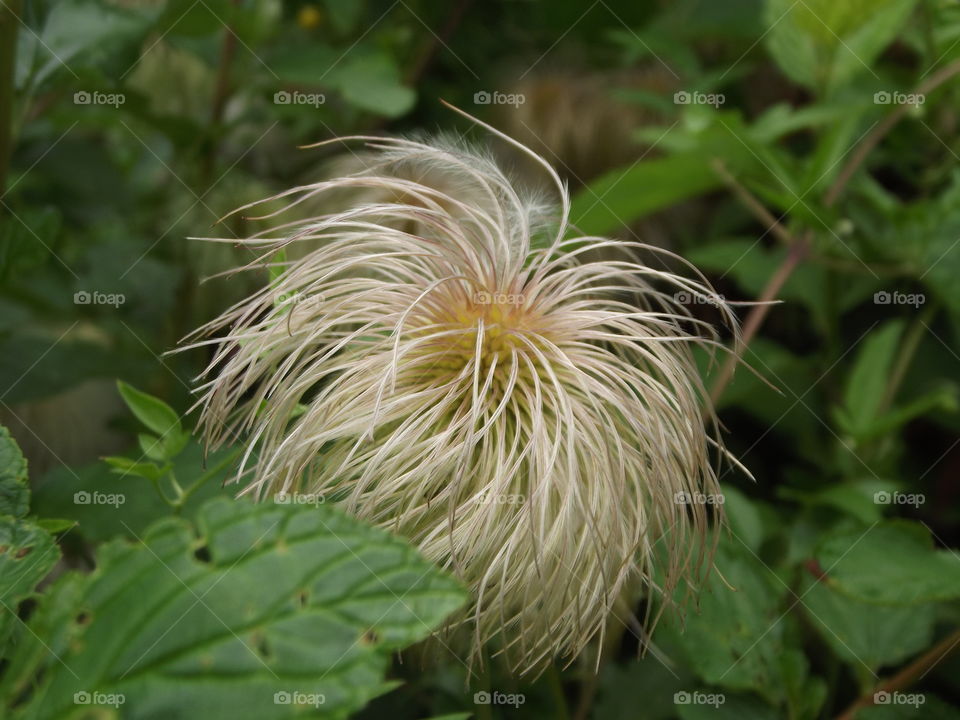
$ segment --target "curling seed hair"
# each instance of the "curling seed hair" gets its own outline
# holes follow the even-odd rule
[[[536,670],[554,658],[575,656],[602,631],[614,603],[629,585],[666,600],[709,564],[713,521],[704,505],[679,503],[677,497],[719,493],[715,464],[724,453],[692,354],[693,346],[721,347],[716,332],[675,300],[680,293],[714,305],[734,331],[737,323],[729,307],[694,269],[692,279],[635,260],[639,252],[689,267],[669,252],[637,243],[576,235],[568,222],[570,201],[566,186],[543,158],[478,121],[541,165],[554,185],[559,204],[523,190],[488,156],[461,142],[362,137],[365,167],[357,173],[291,189],[267,200],[272,227],[240,241],[260,256],[244,268],[283,270],[273,282],[197,331],[188,347],[212,346],[213,356],[200,387],[201,427],[211,448],[246,437],[247,492],[260,499],[281,492],[324,493],[348,513],[407,537],[426,557],[453,572],[473,593],[473,604],[458,621],[470,628],[474,661],[488,641],[518,673]],[[298,218],[319,195],[354,198],[338,212]]]

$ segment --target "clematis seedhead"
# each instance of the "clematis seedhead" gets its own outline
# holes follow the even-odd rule
[[[212,359],[200,385],[201,428],[210,447],[242,440],[249,445],[241,472],[245,492],[261,499],[280,493],[322,495],[353,515],[407,537],[425,556],[454,573],[473,592],[473,603],[457,623],[469,628],[473,659],[490,646],[518,672],[535,671],[549,660],[574,657],[603,631],[614,604],[628,588],[641,588],[665,605],[709,566],[716,507],[689,499],[719,495],[716,466],[725,455],[694,359],[693,349],[721,347],[715,327],[689,312],[690,300],[707,303],[736,334],[736,320],[729,306],[694,269],[673,254],[641,243],[578,235],[569,223],[569,191],[544,159],[501,135],[516,151],[542,167],[552,192],[535,192],[517,185],[491,156],[458,139],[347,138],[342,141],[355,150],[358,171],[288,190],[263,202],[268,228],[241,241],[257,258],[243,269],[272,272],[264,287],[198,331],[189,347],[212,346]],[[255,216],[257,205],[239,209]]]

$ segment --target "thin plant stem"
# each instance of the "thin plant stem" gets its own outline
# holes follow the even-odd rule
[[[958,628],[895,675],[871,688],[847,708],[842,714],[838,716],[836,720],[853,720],[859,710],[874,705],[876,694],[882,692],[894,692],[906,687],[925,676],[932,668],[949,655],[955,651],[960,644],[960,628]]]
[[[726,358],[710,391],[711,401],[717,402],[732,378],[736,365],[749,343],[757,333],[767,316],[771,303],[803,259],[807,256],[813,237],[812,231],[808,230],[799,238],[793,241],[787,256],[771,277],[763,291],[757,305],[752,308],[744,324],[741,343]],[[907,113],[911,106],[904,104],[898,106],[870,131],[867,136],[854,151],[825,195],[824,204],[828,208],[835,204],[850,180],[876,146]],[[960,72],[960,58],[946,65],[917,86],[913,94],[926,94],[932,91]],[[759,201],[748,200],[743,191],[737,190],[738,195],[756,215]],[[768,223],[773,216],[764,210],[759,216],[773,232],[778,232]]]
[[[13,117],[15,94],[15,80],[17,37],[20,23],[21,0],[0,0],[0,198],[5,194],[13,146]]]

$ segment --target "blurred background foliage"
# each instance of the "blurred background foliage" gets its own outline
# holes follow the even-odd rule
[[[4,0],[0,29],[0,416],[30,460],[34,524],[27,524],[25,472],[7,472],[9,533],[58,533],[62,567],[89,567],[101,550],[128,573],[128,560],[108,540],[139,535],[172,512],[203,523],[224,508],[198,502],[216,495],[236,456],[206,457],[185,429],[181,446],[150,453],[113,382],[118,377],[161,398],[180,416],[191,406],[190,381],[205,360],[200,353],[164,355],[181,337],[266,278],[214,276],[251,259],[239,246],[191,241],[194,236],[245,237],[248,222],[232,209],[351,162],[341,148],[297,148],[336,136],[460,129],[483,143],[492,139],[441,105],[442,98],[531,145],[555,165],[574,191],[573,220],[583,230],[666,246],[697,264],[730,301],[774,297],[761,327],[732,383],[704,359],[731,450],[753,472],[755,482],[731,467],[723,476],[730,530],[718,546],[718,572],[685,623],[666,619],[638,662],[641,608],[620,608],[596,657],[551,670],[536,682],[511,679],[495,663],[466,690],[463,664],[415,651],[389,671],[403,685],[373,702],[360,717],[590,718],[958,717],[960,661],[950,654],[960,639],[960,483],[960,416],[957,412],[960,316],[960,4],[953,0],[599,0],[592,2],[369,0]],[[175,477],[201,483],[172,507],[148,487]],[[891,691],[923,693],[924,704],[866,707],[888,680]],[[73,501],[81,490],[127,493],[124,510]],[[474,690],[525,694],[523,706],[474,705]],[[493,142],[524,183],[544,182],[522,159]],[[725,693],[722,707],[684,702],[675,693]],[[52,606],[69,604],[73,585],[60,582]],[[399,634],[386,653],[420,638]],[[42,615],[37,634],[58,625]],[[693,306],[698,316],[713,318],[710,306]],[[8,667],[37,669],[15,656]]]

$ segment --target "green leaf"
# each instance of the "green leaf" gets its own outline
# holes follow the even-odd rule
[[[828,91],[845,84],[863,74],[873,74],[870,66],[879,54],[897,36],[917,0],[806,0],[800,3],[789,0],[767,0],[766,18],[770,29],[765,36],[769,51],[784,73],[796,81],[815,90]]]
[[[724,694],[724,702],[718,705],[706,704],[677,704],[675,709],[679,717],[683,720],[742,720],[746,718],[753,720],[775,720],[782,717],[777,709],[753,696],[745,695],[732,695]],[[706,697],[715,691],[705,690],[701,691]],[[634,713],[631,718],[639,717]]]
[[[935,605],[887,606],[866,603],[836,592],[809,575],[801,590],[802,604],[812,623],[837,656],[851,665],[858,674],[868,677],[882,666],[898,664],[931,644],[936,615]]]
[[[584,234],[602,234],[621,227],[637,219],[694,196],[720,187],[722,183],[700,151],[666,157],[642,161],[626,169],[617,169],[590,183],[588,189],[581,191],[574,197],[571,209],[571,222]]]
[[[38,525],[24,519],[29,507],[29,490],[27,484],[26,461],[7,428],[0,426],[0,604],[0,650],[4,646],[14,621],[19,603],[32,594],[35,587],[49,572],[60,557],[59,550],[51,535]]]
[[[782,600],[787,590],[786,586],[739,542],[724,538],[717,549],[716,568],[699,597],[699,614],[687,616],[682,632],[668,624],[658,631],[680,648],[687,665],[706,683],[732,690],[756,691],[774,704],[784,700],[785,690],[777,663],[786,646],[786,629],[791,619],[783,617]]]
[[[135,416],[148,428],[162,437],[168,434],[180,435],[182,431],[178,415],[171,407],[159,399],[142,392],[119,380],[117,384],[120,393],[126,403]]]
[[[159,480],[165,474],[166,469],[154,463],[138,462],[130,458],[119,456],[109,456],[102,459],[110,467],[114,473],[123,477],[128,476],[138,477],[153,481]]]
[[[908,688],[897,692],[897,697],[888,694],[886,703],[866,707],[858,711],[855,716],[856,720],[958,720],[960,713],[955,704],[950,704],[928,692],[921,692],[912,688]]]
[[[0,598],[7,607],[15,607],[18,602],[31,593],[36,585],[49,571],[59,558],[59,551],[51,536],[35,524],[7,517],[0,517]]]
[[[636,720],[635,697],[644,697],[644,720],[669,720],[675,717],[677,710],[674,700],[674,694],[696,687],[696,680],[684,666],[671,663],[667,665],[657,656],[651,654],[623,665],[608,663],[602,668],[594,717],[606,720]]]
[[[360,0],[325,0],[325,5],[331,21],[333,25],[340,34],[346,34],[354,31],[362,15],[363,9],[363,2]]]
[[[139,544],[116,540],[99,549],[95,573],[80,580],[72,573],[52,587],[44,604],[48,609],[71,607],[73,616],[66,629],[42,616],[32,627],[51,650],[37,653],[38,642],[25,641],[11,657],[2,697],[18,697],[28,683],[34,690],[11,717],[58,720],[73,711],[75,692],[123,697],[123,717],[194,717],[262,720],[291,717],[292,703],[301,717],[344,718],[390,687],[383,679],[392,652],[429,636],[467,597],[455,581],[425,561],[412,547],[380,530],[369,528],[328,506],[312,507],[215,499],[201,509],[195,530],[182,520],[170,518],[155,524]]]
[[[388,117],[400,117],[413,107],[416,97],[415,92],[402,84],[400,72],[394,60],[389,56],[381,53],[371,54],[358,53],[331,72],[331,76],[346,100],[356,107]]]
[[[724,503],[724,511],[730,530],[738,540],[748,546],[753,551],[758,551],[764,539],[765,531],[760,508],[744,494],[732,487],[725,487],[723,491]]]
[[[888,521],[870,527],[839,532],[824,538],[816,552],[816,559],[826,576],[823,581],[831,588],[850,597],[864,602],[889,605],[911,605],[960,598],[960,556],[952,550],[935,550],[928,530],[920,524],[903,521]]]
[[[37,86],[57,71],[67,72],[66,67],[75,73],[76,60],[81,54],[85,65],[90,65],[91,61],[126,44],[134,45],[147,30],[152,19],[150,13],[135,13],[104,3],[63,0],[52,5],[41,34],[24,33],[24,43],[31,52],[21,53],[20,58],[25,59],[32,55],[40,61],[33,70],[32,81]],[[23,84],[33,63],[21,63],[18,69],[18,86]]]
[[[29,507],[29,491],[27,483],[27,463],[19,448],[6,427],[0,426],[0,515],[9,515],[17,517],[23,517],[27,514]]]
[[[173,459],[183,450],[190,438],[189,434],[185,432],[173,432],[159,437],[145,433],[138,434],[138,443],[143,454],[152,460],[161,461],[167,461]]]
[[[853,367],[846,384],[842,406],[836,413],[837,420],[844,432],[858,439],[867,437],[877,419],[880,408],[884,400],[892,366],[898,349],[904,322],[897,320],[889,322],[879,329],[872,331],[859,347]]]
[[[169,514],[170,508],[147,481],[155,474],[158,480],[167,469],[125,457],[112,457],[100,462],[77,468],[59,467],[36,479],[33,500],[33,511],[43,516],[68,518],[80,524],[75,532],[90,541],[105,541],[117,536],[132,537],[142,534],[151,523]],[[224,449],[205,457],[203,449],[194,441],[170,464],[177,478],[187,486],[204,474],[213,471],[208,479],[190,498],[180,512],[191,519],[207,499],[232,491],[223,487],[237,465],[230,460],[235,456],[234,450]],[[76,503],[75,495],[82,492],[99,493],[98,500],[121,494],[125,497],[122,506],[102,502]]]
[[[842,483],[832,483],[813,492],[806,492],[787,487],[781,488],[779,494],[783,497],[797,500],[809,505],[830,507],[847,514],[867,524],[881,520],[883,515],[883,505],[877,502],[877,495],[881,493],[889,495],[899,489],[895,483],[874,478],[866,478]]]

